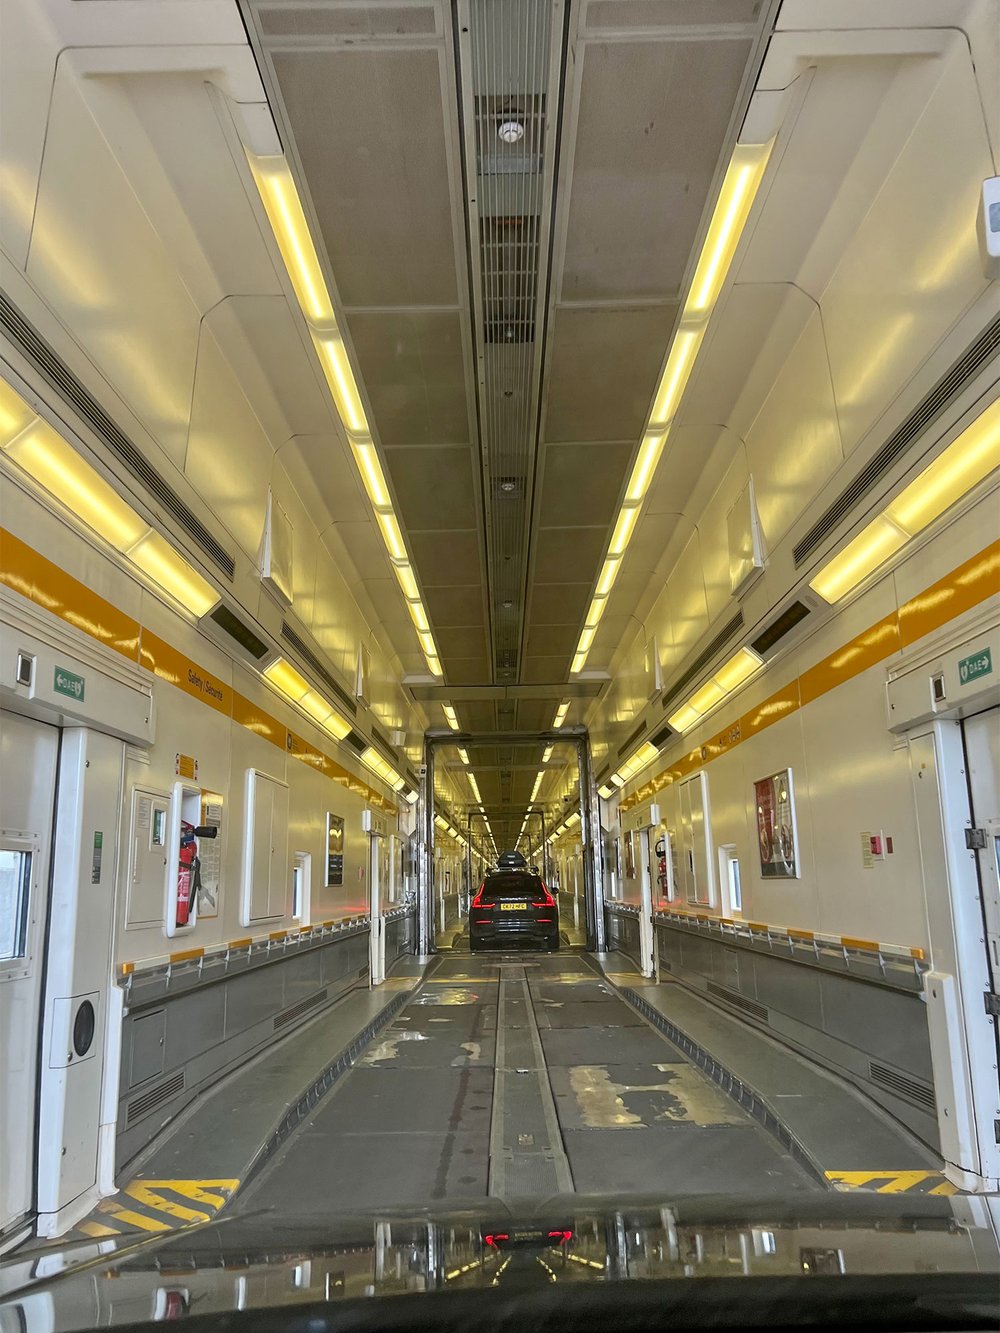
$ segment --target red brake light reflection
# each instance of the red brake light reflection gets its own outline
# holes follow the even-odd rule
[[[509,1240],[509,1233],[491,1233],[484,1236],[485,1245],[494,1246],[499,1242]]]
[[[548,1233],[548,1238],[555,1241],[560,1244],[569,1242],[573,1237],[573,1230],[553,1230]]]

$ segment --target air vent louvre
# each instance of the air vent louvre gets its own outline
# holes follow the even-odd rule
[[[319,1005],[327,998],[328,990],[325,988],[305,998],[276,1015],[273,1020],[273,1027],[275,1031],[279,1030]]]
[[[665,726],[650,738],[650,743],[658,749],[662,748],[669,738],[675,734],[672,728],[668,726]]]
[[[725,625],[677,680],[669,688],[663,697],[662,703],[665,708],[677,699],[723,646],[743,627],[744,619],[742,611],[738,611],[734,617]]]
[[[752,641],[751,646],[759,655],[764,656],[799,623],[811,613],[811,609],[802,602],[796,600],[783,610],[779,616]]]
[[[185,1072],[181,1070],[160,1083],[130,1100],[126,1108],[126,1126],[130,1127],[150,1112],[170,1099],[185,1088]]]
[[[365,737],[353,730],[350,730],[345,738],[346,743],[347,743],[357,750],[359,754],[368,748],[368,743]]]
[[[769,1024],[769,1012],[767,1008],[755,1001],[712,982],[708,982],[706,988],[710,993],[730,1005],[743,1011],[764,1022]]]
[[[219,571],[232,581],[235,568],[234,559],[201,522],[169,484],[152,466],[49,345],[4,294],[0,292],[0,327],[21,349],[52,387],[69,402],[125,467],[175,519]]]
[[[838,496],[794,547],[794,561],[797,568],[812,554],[852,508],[871,491],[891,467],[959,393],[962,389],[1000,350],[1000,316],[997,316],[967,350],[937,382],[866,466]]]
[[[617,753],[619,758],[634,748],[636,742],[640,739],[647,729],[648,722],[644,719],[640,724],[623,743],[618,749]]]
[[[210,614],[211,620],[233,639],[251,656],[258,661],[268,653],[268,646],[224,603],[220,603]]]
[[[346,707],[353,717],[357,712],[357,703],[294,629],[284,620],[281,631],[282,638],[292,646],[300,656]]]
[[[936,1101],[933,1088],[925,1083],[879,1062],[869,1061],[869,1075],[871,1082],[918,1107],[936,1113]]]

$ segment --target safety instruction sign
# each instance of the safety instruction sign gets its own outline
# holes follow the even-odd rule
[[[58,665],[54,668],[54,691],[72,698],[78,702],[83,702],[85,695],[85,678]]]

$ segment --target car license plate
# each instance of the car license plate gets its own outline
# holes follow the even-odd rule
[[[510,902],[501,904],[501,910],[508,911],[522,911],[527,909],[527,902]]]

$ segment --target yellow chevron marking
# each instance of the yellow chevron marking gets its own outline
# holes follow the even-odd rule
[[[185,1222],[205,1222],[211,1220],[211,1213],[186,1207],[166,1197],[152,1188],[149,1182],[135,1180],[124,1188],[124,1193],[144,1205],[156,1211],[161,1212]]]
[[[108,1198],[97,1205],[97,1212],[110,1216],[113,1220],[120,1221],[138,1229],[154,1232],[168,1231],[172,1229],[169,1224],[158,1219],[123,1208],[112,1200]]]
[[[131,1185],[137,1185],[156,1192],[166,1190],[180,1195],[197,1203],[206,1204],[215,1209],[221,1208],[238,1187],[241,1182],[237,1179],[196,1180],[144,1179],[133,1181]],[[152,1204],[155,1208],[160,1205]]]
[[[119,1236],[123,1234],[122,1232],[94,1221],[86,1221],[79,1224],[78,1229],[85,1234],[97,1238],[102,1238],[110,1236]]]
[[[928,1170],[893,1171],[867,1171],[826,1171],[825,1175],[838,1190],[845,1191],[864,1189],[882,1193],[923,1193],[941,1195],[957,1194],[959,1190],[938,1171]]]

